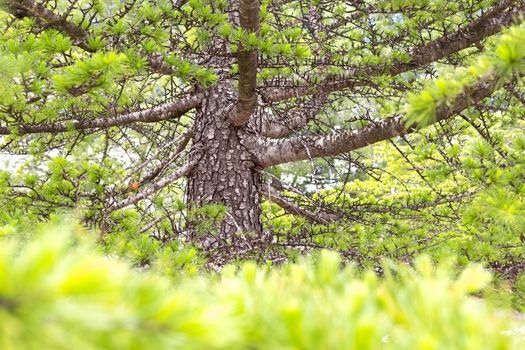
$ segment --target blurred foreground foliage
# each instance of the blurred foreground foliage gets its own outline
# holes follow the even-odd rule
[[[47,225],[39,227],[34,234],[21,234],[18,229],[3,230],[0,247],[0,350],[40,349],[410,349],[522,349],[525,343],[524,322],[510,312],[496,308],[490,298],[483,298],[490,290],[491,275],[480,266],[471,264],[458,273],[452,261],[435,266],[426,256],[415,259],[414,267],[386,262],[382,266],[383,277],[378,277],[377,271],[359,271],[351,265],[343,266],[338,255],[324,251],[313,257],[278,267],[261,267],[252,263],[226,267],[219,273],[181,274],[160,272],[167,270],[135,268],[113,254],[105,254],[94,244],[92,234],[75,224]]]

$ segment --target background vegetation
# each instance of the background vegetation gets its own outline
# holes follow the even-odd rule
[[[101,254],[88,231],[78,225],[63,224],[59,226],[45,225],[30,235],[17,232],[2,235],[0,252],[0,346],[5,350],[32,349],[174,349],[408,349],[520,349],[525,345],[524,321],[511,312],[496,309],[490,299],[490,274],[478,265],[470,265],[458,272],[452,260],[434,267],[428,257],[418,258],[413,269],[405,265],[388,262],[383,263],[383,277],[378,277],[375,271],[361,271],[350,265],[342,267],[338,254],[325,251],[315,257],[278,268],[257,266],[253,262],[225,267],[219,274],[193,274],[188,270],[170,277],[159,264],[149,271],[133,269],[117,258]],[[488,300],[479,298],[488,292]]]

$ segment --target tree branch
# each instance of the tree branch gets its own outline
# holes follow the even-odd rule
[[[160,180],[154,183],[142,191],[120,202],[116,203],[112,205],[107,208],[106,213],[109,213],[126,207],[136,203],[144,199],[163,188],[181,178],[189,174],[189,173],[193,168],[196,164],[191,162],[186,164],[180,168],[171,175]]]
[[[516,0],[504,0],[497,3],[494,7],[464,28],[423,45],[412,49],[410,62],[396,61],[387,65],[361,66],[351,68],[341,75],[327,77],[320,83],[311,85],[285,88],[274,88],[263,93],[265,100],[269,102],[278,102],[298,97],[338,91],[359,85],[359,77],[367,77],[378,76],[387,74],[393,76],[424,66],[455,53],[459,52],[488,37],[499,33],[503,28],[511,25],[513,21],[525,15],[525,5],[516,6],[507,11]]]
[[[239,102],[235,111],[231,117],[232,123],[236,126],[243,126],[247,124],[255,109],[257,103],[256,86],[257,64],[257,51],[253,49],[247,49],[241,46],[237,55],[239,72],[238,95]],[[240,0],[240,24],[242,29],[249,35],[254,33],[257,34],[259,30],[260,22],[259,8],[260,4],[259,0]]]
[[[312,115],[316,115],[313,112],[309,117],[304,110],[295,110],[297,111],[288,112],[287,117],[282,120],[274,119],[266,121],[265,122],[262,129],[262,135],[266,137],[276,139],[285,137],[290,135],[305,127],[310,119]]]
[[[182,134],[178,145],[172,155],[167,156],[161,163],[161,164],[151,171],[144,176],[139,182],[141,185],[146,184],[150,182],[167,169],[170,165],[176,161],[176,160],[185,149],[188,144],[193,136],[193,132],[194,131],[190,130],[184,134]],[[157,154],[152,158],[157,158],[158,156]]]
[[[74,45],[79,47],[88,52],[92,53],[98,51],[88,46],[88,38],[93,35],[82,27],[70,22],[65,18],[57,14],[40,4],[30,0],[5,0],[6,7],[7,11],[17,17],[27,17],[36,18],[45,21],[51,27],[69,36],[73,41]],[[158,57],[146,56],[150,67],[153,71],[160,74],[171,75],[174,73],[173,69],[168,65],[164,63],[163,59]]]
[[[259,139],[256,144],[256,151],[260,165],[264,167],[313,158],[335,155],[352,151],[378,142],[414,132],[417,127],[406,127],[403,115],[370,124],[360,129],[347,132],[334,133],[329,135],[317,135],[302,137],[297,137],[281,140]],[[489,96],[496,90],[498,79],[494,74],[490,73],[479,79],[477,83],[469,87],[465,87],[463,92],[457,96],[454,105],[450,107],[442,106],[437,109],[433,123],[449,118]]]
[[[40,4],[30,0],[6,0],[7,10],[16,16],[38,18],[45,21],[47,23],[53,28],[67,34],[71,38],[73,39],[75,45],[89,52],[94,52],[95,50],[91,49],[87,44],[87,40],[89,36],[88,32],[79,26],[72,23]]]
[[[8,135],[13,134],[20,135],[40,133],[59,133],[76,130],[81,130],[103,128],[108,128],[114,126],[121,126],[139,122],[144,122],[148,123],[161,121],[176,118],[182,115],[190,110],[199,106],[204,96],[199,94],[192,96],[186,97],[178,101],[166,103],[153,108],[107,118],[101,118],[77,120],[63,122],[36,124],[19,124],[15,126],[0,126],[0,135]]]
[[[320,224],[328,224],[341,219],[344,215],[333,214],[329,213],[313,212],[299,205],[289,201],[270,185],[264,183],[261,194],[269,200],[274,203],[278,205],[288,213],[290,214],[297,215],[303,217],[309,221],[313,223]]]
[[[290,112],[286,112],[284,116],[277,116],[277,118],[273,118],[263,121],[262,130],[262,134],[263,136],[276,139],[286,137],[304,128],[310,120],[312,120],[326,102],[326,95],[321,96],[317,96],[306,102],[300,107]]]

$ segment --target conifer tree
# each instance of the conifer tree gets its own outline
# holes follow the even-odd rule
[[[262,249],[272,243],[272,235],[266,233],[261,222],[263,197],[274,202],[288,212],[319,223],[330,223],[342,216],[305,207],[281,194],[278,175],[290,163],[345,156],[351,164],[353,152],[386,140],[406,150],[412,134],[434,127],[435,140],[476,128],[461,122],[489,112],[495,125],[521,124],[519,109],[523,101],[522,81],[525,27],[520,24],[525,11],[524,0],[412,0],[408,1],[196,0],[3,0],[0,16],[0,130],[3,152],[33,156],[21,181],[6,173],[2,175],[4,198],[16,200],[44,216],[59,208],[84,208],[86,221],[99,224],[103,233],[120,228],[115,224],[132,205],[142,209],[141,233],[153,229],[186,238],[207,249],[219,249],[235,254]],[[453,195],[462,196],[473,188],[466,186]],[[215,220],[207,227],[204,219]]]

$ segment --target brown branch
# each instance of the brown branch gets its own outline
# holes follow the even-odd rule
[[[266,137],[276,139],[285,137],[290,135],[304,128],[308,123],[311,118],[304,110],[298,110],[286,113],[290,115],[288,117],[282,120],[274,119],[266,121],[263,126],[262,131],[262,135]]]
[[[37,18],[43,20],[53,28],[65,33],[71,38],[73,39],[75,45],[80,47],[86,51],[91,52],[95,52],[87,44],[87,40],[89,36],[89,33],[81,27],[72,23],[40,4],[30,0],[7,0],[6,2],[7,10],[13,14],[19,16]]]
[[[191,130],[181,135],[181,139],[172,156],[167,157],[161,164],[151,171],[144,176],[139,182],[141,185],[149,183],[167,169],[180,155],[185,149],[193,136],[193,132]],[[156,156],[152,158],[157,158],[157,154]]]
[[[8,12],[18,17],[27,17],[36,18],[45,21],[50,27],[59,31],[67,35],[72,39],[75,46],[79,47],[88,52],[97,52],[88,45],[88,38],[94,35],[80,26],[69,21],[64,17],[57,14],[40,4],[30,0],[5,0],[6,8]],[[158,57],[146,56],[150,68],[157,73],[167,75],[173,75],[174,71],[170,66],[164,63],[163,59]]]
[[[257,61],[257,51],[253,49],[247,49],[241,46],[237,55],[239,72],[238,95],[239,102],[235,111],[231,117],[232,123],[236,126],[243,126],[247,124],[256,107],[257,101],[256,89]],[[254,33],[258,34],[260,23],[260,17],[259,10],[260,4],[259,0],[240,0],[240,7],[239,11],[241,28],[249,35]]]
[[[288,112],[283,116],[278,115],[275,117],[263,121],[261,132],[263,136],[276,139],[286,137],[306,127],[310,120],[312,120],[321,109],[327,100],[326,95],[317,96],[304,103],[298,108]]]
[[[152,180],[162,172],[169,165],[178,157],[176,155],[181,153],[186,147],[190,140],[193,138],[194,134],[192,128],[169,142],[160,146],[160,150],[152,156],[137,165],[132,166],[134,171],[121,180],[124,184],[133,178],[140,184],[146,183]],[[133,177],[155,160],[163,159],[166,158],[158,167],[144,176],[140,181]],[[177,145],[175,152],[170,152],[174,145]],[[175,157],[171,155],[175,153]],[[171,163],[167,164],[168,160]]]
[[[347,132],[334,133],[329,135],[317,135],[302,137],[295,137],[283,140],[259,139],[256,146],[260,166],[266,167],[296,161],[327,156],[332,156],[352,151],[382,141],[414,132],[416,127],[406,127],[404,116],[396,116],[367,126],[360,129]],[[451,117],[489,96],[496,90],[498,79],[492,72],[479,79],[477,83],[464,89],[462,93],[458,95],[452,107],[439,107],[435,114],[434,123]]]
[[[286,199],[276,190],[271,186],[267,184],[264,184],[261,193],[265,197],[272,202],[278,205],[288,213],[290,214],[297,215],[303,217],[309,221],[313,223],[322,224],[328,224],[333,222],[342,218],[342,215],[328,213],[322,212],[314,212],[307,209]]]
[[[110,206],[106,209],[106,214],[126,207],[134,204],[146,198],[165,187],[183,177],[189,174],[189,173],[193,168],[196,164],[190,162],[181,167],[171,175],[160,180],[154,183],[142,191],[120,202],[114,204]]]
[[[66,122],[47,123],[39,124],[19,124],[15,126],[0,126],[0,135],[8,135],[13,134],[20,135],[40,133],[59,133],[77,130],[82,130],[102,128],[107,128],[115,126],[122,126],[138,122],[151,123],[176,118],[182,115],[190,110],[199,106],[203,98],[201,94],[188,97],[186,97],[178,101],[166,103],[153,108],[106,118],[104,117],[92,119],[74,120]]]
[[[275,103],[298,97],[343,90],[359,85],[359,78],[386,75],[394,76],[421,67],[463,50],[488,37],[499,33],[502,29],[511,25],[514,20],[519,20],[525,13],[525,7],[520,0],[520,5],[506,11],[516,0],[504,0],[497,3],[494,7],[464,28],[423,45],[412,49],[410,62],[396,61],[387,65],[361,66],[351,68],[341,75],[327,77],[321,83],[295,87],[281,88],[274,88],[263,93],[266,101]]]

